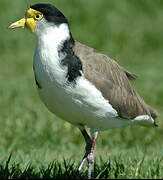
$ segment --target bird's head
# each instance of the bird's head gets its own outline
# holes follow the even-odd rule
[[[57,9],[57,8],[50,4],[35,4],[31,6],[30,7],[26,12],[24,18],[21,19],[12,24],[7,28],[12,29],[20,27],[27,27],[31,32],[35,32],[37,26],[39,27],[37,28],[41,31],[42,26],[46,26],[44,25],[47,24],[47,23],[52,25],[53,26],[58,26],[63,23],[68,25],[68,22],[66,18],[62,13],[62,12]]]

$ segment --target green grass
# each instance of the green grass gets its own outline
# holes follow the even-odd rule
[[[35,37],[26,30],[18,29],[12,31],[7,29],[8,25],[24,16],[24,12],[29,5],[38,2],[49,2],[55,4],[66,16],[69,20],[72,33],[75,39],[96,49],[108,55],[130,71],[138,75],[138,79],[132,83],[135,88],[148,104],[157,109],[160,115],[157,121],[159,128],[148,128],[137,126],[130,126],[118,129],[112,129],[104,132],[100,132],[97,140],[96,155],[96,160],[93,178],[163,178],[163,114],[162,110],[163,104],[163,75],[162,71],[163,63],[163,1],[159,0],[96,0],[61,0],[28,0],[0,1],[0,20],[1,24],[0,33],[0,177],[3,178],[69,178],[76,178],[76,170],[84,152],[84,141],[78,129],[72,126],[68,123],[57,118],[47,110],[39,99],[35,85],[32,67],[32,62],[36,41]],[[85,168],[79,178],[86,178],[87,173]],[[12,155],[10,161],[7,160],[12,151]]]
[[[120,155],[107,159],[109,160],[105,161],[101,159],[100,160],[99,162],[95,161],[92,177],[94,179],[118,179],[123,178],[121,179],[130,178],[139,178],[137,179],[144,178],[153,178],[153,179],[162,177],[163,175],[163,170],[160,166],[160,164],[163,159],[159,158],[153,157],[153,160],[149,159],[145,156],[140,158],[136,157],[132,158],[125,158]],[[61,179],[59,178],[64,179],[62,178],[69,179],[82,179],[86,178],[87,171],[85,167],[84,171],[82,173],[78,174],[77,170],[78,166],[72,161],[64,159],[61,161],[53,161],[45,166],[46,165],[41,165],[38,169],[38,164],[34,165],[28,164],[23,170],[21,167],[20,163],[13,163],[9,168],[9,166],[11,155],[10,155],[8,159],[4,165],[0,165],[0,178],[5,178],[7,179],[12,178],[23,179],[30,178],[34,178],[41,179],[39,178],[48,179],[56,179],[54,178]]]

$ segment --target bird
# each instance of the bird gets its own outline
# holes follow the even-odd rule
[[[84,157],[83,157],[78,169],[79,174],[81,172],[86,162],[88,162],[88,177],[90,180],[94,164],[96,139],[99,131],[102,131],[114,128],[118,128],[123,126],[135,124],[152,127],[157,126],[156,119],[158,115],[157,111],[145,102],[135,90],[131,84],[130,80],[134,80],[138,77],[124,68],[108,56],[99,52],[93,48],[83,44],[74,39],[70,30],[69,22],[62,12],[52,4],[40,3],[31,5],[26,11],[24,18],[21,19],[11,24],[8,28],[12,29],[20,27],[25,27],[35,34],[37,39],[37,44],[34,55],[33,67],[35,80],[39,96],[47,108],[58,117],[66,121],[79,128],[84,138],[86,144]],[[89,132],[85,129],[88,128]]]

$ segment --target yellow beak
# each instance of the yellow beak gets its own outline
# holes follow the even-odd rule
[[[34,19],[32,18],[24,18],[20,19],[20,20],[15,22],[11,24],[8,28],[11,29],[22,27],[25,28],[23,27],[27,26],[31,32],[34,32],[35,27],[36,23]]]
[[[31,32],[34,32],[36,24],[37,21],[43,18],[43,14],[40,12],[30,8],[26,11],[25,18],[23,18],[16,22],[12,24],[7,28],[12,29],[20,27],[28,27]],[[34,15],[39,15],[39,17],[38,18]]]
[[[13,23],[7,28],[12,29],[20,27],[24,27],[25,25],[25,20],[26,22],[25,18],[24,18],[20,19],[20,20]]]

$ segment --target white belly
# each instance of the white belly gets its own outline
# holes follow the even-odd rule
[[[60,72],[60,77],[56,78],[57,74],[50,68],[46,68],[39,65],[39,69],[35,68],[35,72],[39,82],[41,85],[41,89],[37,88],[41,99],[49,110],[62,119],[67,121],[75,125],[81,125],[79,124],[85,125],[90,128],[97,128],[101,130],[105,130],[111,128],[115,128],[120,127],[124,125],[129,124],[129,120],[121,120],[118,116],[116,110],[114,110],[107,100],[105,100],[101,93],[98,89],[82,76],[77,79],[75,84],[67,84],[66,77],[64,70]]]
[[[109,107],[107,112],[106,107],[105,101],[101,107],[97,106],[97,104],[94,105],[93,103],[98,101],[99,100],[92,97],[92,103],[88,102],[85,97],[77,97],[78,95],[68,92],[67,91],[67,90],[62,87],[58,87],[54,85],[50,87],[39,89],[39,93],[40,97],[49,110],[55,114],[62,119],[76,125],[80,125],[81,124],[91,128],[97,128],[102,130],[112,128],[121,127],[121,126],[129,123],[129,121],[127,120],[120,120],[120,119],[116,117],[116,113],[114,112],[110,112]],[[91,92],[90,95],[92,95]],[[110,106],[109,103],[108,106]]]

